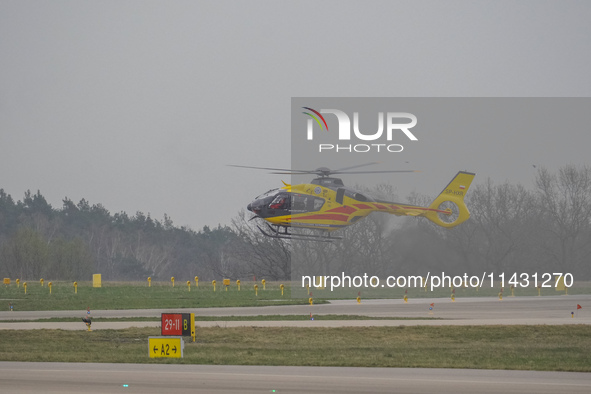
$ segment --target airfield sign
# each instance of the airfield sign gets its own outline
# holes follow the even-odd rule
[[[149,354],[150,358],[183,358],[184,342],[180,336],[176,337],[169,336],[165,337],[161,336],[159,337],[149,337]]]
[[[161,336],[191,336],[195,343],[195,321],[193,313],[161,313]]]

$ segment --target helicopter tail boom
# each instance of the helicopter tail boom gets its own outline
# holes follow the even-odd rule
[[[464,198],[475,176],[475,173],[460,171],[429,206],[429,211],[421,215],[440,226],[447,228],[455,227],[467,220],[470,216],[469,210],[464,202]]]

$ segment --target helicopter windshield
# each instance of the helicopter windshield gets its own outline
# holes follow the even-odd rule
[[[277,188],[267,191],[267,192],[256,197],[255,200],[263,199],[267,197],[273,196],[278,193],[279,189]]]
[[[276,211],[286,211],[290,213],[301,213],[317,211],[321,209],[325,201],[325,199],[304,194],[290,193],[277,193],[268,205],[268,209]]]
[[[290,199],[288,194],[286,193],[282,193],[277,195],[269,205],[269,208],[275,210],[289,210],[290,206]]]

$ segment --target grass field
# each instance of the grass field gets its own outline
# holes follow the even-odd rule
[[[218,282],[214,293],[212,283],[202,283],[197,287],[193,281],[190,290],[185,282],[177,282],[174,288],[170,282],[153,282],[150,288],[146,282],[104,282],[103,287],[93,288],[91,282],[79,282],[76,295],[72,282],[54,282],[50,293],[47,281],[42,287],[39,281],[28,283],[26,295],[22,283],[18,288],[14,282],[9,285],[0,285],[0,302],[4,302],[5,311],[11,303],[15,311],[48,310],[84,310],[88,307],[94,310],[109,309],[153,309],[176,308],[228,307],[307,304],[308,298],[305,288],[301,298],[291,298],[292,293],[290,283],[286,282],[282,296],[279,282],[267,282],[265,290],[262,284],[258,283],[258,294],[255,294],[254,282],[244,282],[239,292],[235,283],[227,288]],[[402,299],[406,294],[408,298],[449,297],[453,294],[456,298],[486,296],[498,296],[500,289],[487,287],[480,289],[462,287],[453,290],[448,288],[439,288],[431,291],[420,288],[365,289],[361,291],[357,289],[341,289],[332,293],[329,289],[310,288],[315,304],[322,303],[331,298],[355,299],[359,292],[362,299],[379,298]],[[580,282],[568,290],[569,294],[591,294],[591,284],[587,282]],[[514,288],[514,296],[538,296],[538,288]],[[546,287],[540,291],[542,296],[565,294]],[[511,289],[504,289],[504,296],[511,296]]]
[[[495,282],[493,287],[488,282],[480,288],[467,286],[452,288],[448,286],[436,287],[432,290],[428,287],[386,287],[380,287],[385,283],[383,279],[376,283],[377,287],[370,287],[369,282],[367,287],[335,288],[331,291],[329,282],[325,288],[309,288],[315,298],[326,299],[354,299],[359,295],[364,299],[378,298],[401,299],[406,295],[410,298],[451,298],[452,294],[457,298],[466,297],[497,297],[501,291],[504,297],[511,296],[554,296],[563,294],[567,291],[558,291],[553,287],[536,288],[532,285],[525,287],[514,287],[513,289],[508,285],[502,288],[500,282]],[[575,283],[567,290],[569,295],[584,294],[591,294],[591,282],[580,281]],[[299,287],[291,293],[296,297],[306,296],[307,288],[301,288],[301,283],[297,283]],[[554,279],[545,285],[554,286]]]
[[[477,326],[329,328],[221,328],[198,328],[196,344],[187,340],[184,360],[150,359],[148,355],[148,336],[160,336],[160,328],[134,328],[123,330],[74,331],[52,330],[3,330],[0,336],[0,361],[17,361],[164,363],[218,364],[235,365],[281,365],[464,368],[576,371],[591,372],[591,329],[582,325],[561,326]],[[218,283],[215,293],[210,282],[190,289],[185,282],[172,288],[171,283],[142,283],[104,282],[102,288],[93,288],[91,282],[79,282],[77,295],[71,282],[54,282],[50,293],[46,283],[30,282],[25,295],[22,283],[18,288],[14,283],[0,287],[0,299],[7,309],[10,302],[16,311],[36,310],[145,309],[252,306],[292,304],[307,304],[308,298],[291,299],[290,285],[286,282],[283,297],[278,282],[267,282],[265,290],[260,282],[257,296],[254,290],[254,282],[243,284],[240,292],[234,284],[227,289]],[[432,292],[419,288],[389,289],[390,298],[450,297],[451,289],[442,289]],[[200,317],[201,320],[307,320],[308,316],[276,316],[259,316]],[[456,297],[497,296],[496,289],[458,288],[453,293]],[[338,320],[367,319],[363,316],[341,315],[314,316],[319,320]],[[568,294],[589,294],[591,286],[586,282],[570,289]],[[537,288],[515,289],[515,296],[537,295]],[[312,289],[315,303],[323,302],[322,297],[329,289]],[[362,298],[380,298],[385,292],[362,292]],[[98,318],[93,321],[155,320],[159,318],[105,319]],[[542,289],[542,296],[562,294],[552,289]],[[60,318],[37,321],[70,321]],[[343,298],[354,298],[348,294],[341,294]],[[511,295],[510,290],[505,290],[505,296]]]
[[[232,328],[200,328],[197,332],[197,342],[193,343],[187,337],[183,359],[149,359],[148,354],[148,336],[160,336],[160,328],[92,331],[33,330],[27,331],[7,330],[0,335],[0,360],[11,361],[159,363],[213,364],[226,365],[277,365],[460,368],[576,371],[591,372],[591,331],[588,326],[571,325],[567,326],[468,326],[460,328],[448,326],[432,327],[303,328],[256,328],[252,327]]]
[[[305,315],[268,315],[246,316],[197,316],[198,321],[300,321],[309,320],[311,316]],[[314,320],[440,320],[440,318],[430,317],[374,317],[358,315],[340,315],[328,314],[326,315],[313,315]],[[137,317],[115,318],[99,318],[92,318],[92,322],[118,322],[161,321],[161,317]],[[81,322],[80,318],[55,317],[55,318],[30,319],[24,320],[0,320],[3,323],[32,322]]]
[[[77,295],[71,282],[54,282],[50,293],[47,281],[43,286],[38,282],[29,282],[26,293],[22,284],[18,287],[14,284],[0,286],[0,298],[8,311],[9,302],[15,311],[48,310],[84,310],[89,307],[94,310],[184,308],[223,307],[308,304],[308,299],[290,299],[289,286],[285,286],[283,297],[281,294],[280,283],[267,284],[266,289],[259,283],[258,296],[255,292],[253,283],[243,284],[239,292],[235,284],[226,291],[225,286],[218,284],[214,293],[211,283],[196,285],[193,281],[190,290],[186,283],[176,283],[175,288],[169,283],[152,283],[151,287],[142,282],[109,282],[98,288],[92,287],[92,282],[78,282]]]

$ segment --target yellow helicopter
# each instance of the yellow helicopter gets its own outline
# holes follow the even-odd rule
[[[348,170],[376,163],[369,163],[361,165],[333,170],[323,167],[312,170],[293,170],[231,165],[235,167],[271,170],[273,174],[299,175],[306,174],[314,174],[318,177],[305,184],[291,185],[284,182],[284,187],[271,190],[257,197],[246,208],[256,215],[252,219],[260,218],[266,221],[269,231],[257,226],[264,235],[275,238],[296,239],[313,239],[327,241],[340,238],[331,236],[333,231],[352,225],[373,212],[382,212],[400,216],[424,217],[438,225],[447,228],[455,227],[468,219],[471,215],[464,202],[464,198],[474,178],[474,173],[460,171],[427,208],[408,204],[378,200],[345,186],[342,180],[330,175],[406,172],[417,172],[412,170],[390,171],[350,171]],[[292,234],[290,228],[299,228],[320,230],[323,235],[303,234]]]

